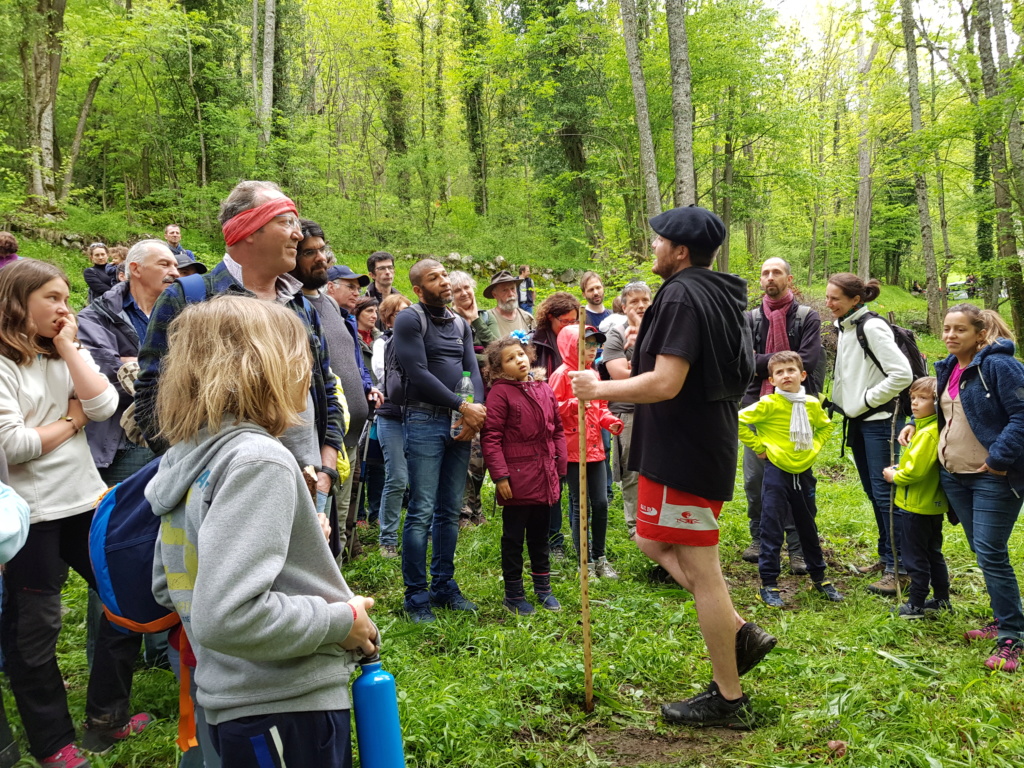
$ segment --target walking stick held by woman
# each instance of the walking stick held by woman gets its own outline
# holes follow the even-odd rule
[[[588,537],[588,525],[586,419],[586,401],[578,399],[578,410],[579,454],[581,458],[579,462],[579,518],[581,605],[582,618],[585,688],[585,708],[588,713],[594,710],[593,696],[593,678],[592,667],[588,560],[589,556]],[[586,362],[585,340],[586,324],[580,317],[577,370],[585,370]]]

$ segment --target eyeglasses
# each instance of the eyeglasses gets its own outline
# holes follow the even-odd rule
[[[106,248],[105,244],[101,242],[96,242],[96,243],[89,244],[88,249],[99,248]]]
[[[395,272],[395,265],[389,265],[385,266],[381,265],[376,267],[374,271],[377,272]]]
[[[597,341],[589,340],[585,340],[585,349],[596,349],[600,346]]]
[[[276,219],[283,219],[285,226],[289,228],[300,229],[300,222],[299,218],[291,214],[283,214],[273,217]]]
[[[300,256],[307,258],[317,255],[329,253],[329,248],[326,246],[319,248],[312,248],[304,249],[300,252]]]

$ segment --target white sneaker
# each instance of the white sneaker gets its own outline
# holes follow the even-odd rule
[[[599,577],[611,579],[618,579],[619,575],[610,564],[605,557],[602,557],[597,560],[596,567],[596,572]]]

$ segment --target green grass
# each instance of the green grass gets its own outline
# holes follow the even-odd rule
[[[1016,766],[1024,755],[1024,691],[1021,678],[986,671],[982,664],[989,646],[966,647],[960,634],[988,615],[985,589],[960,528],[946,528],[946,551],[954,581],[954,616],[904,623],[887,615],[892,602],[866,593],[867,578],[852,575],[846,567],[873,560],[874,523],[850,461],[839,459],[835,438],[819,460],[819,527],[827,542],[831,575],[849,599],[841,605],[828,604],[809,591],[806,577],[781,579],[788,608],[777,612],[758,604],[756,569],[738,559],[748,537],[741,487],[722,513],[722,557],[737,609],[779,637],[779,646],[744,682],[753,699],[761,728],[746,735],[665,726],[658,715],[658,703],[691,695],[707,683],[711,670],[698,629],[692,598],[684,590],[649,584],[644,577],[650,563],[627,539],[619,501],[612,505],[609,556],[623,574],[619,581],[597,580],[591,586],[596,712],[584,714],[579,590],[574,568],[562,567],[552,580],[564,611],[517,618],[501,609],[499,518],[491,514],[491,491],[484,491],[489,523],[460,533],[456,574],[466,595],[480,604],[479,615],[442,615],[434,626],[414,626],[401,617],[402,587],[399,562],[382,559],[374,549],[373,528],[362,532],[370,554],[345,570],[353,590],[376,597],[375,617],[384,633],[384,665],[396,676],[409,766],[580,766],[585,765],[802,766],[828,762],[830,739],[848,742],[847,755],[830,763],[853,766]],[[134,707],[151,711],[163,720],[96,765],[162,768],[175,765],[176,684],[169,671],[141,670],[135,676]],[[67,614],[60,649],[60,663],[67,679],[73,716],[81,722],[87,678],[84,659],[84,588],[77,576],[66,589]],[[1011,540],[1012,561],[1019,564],[1024,556],[1024,536],[1019,531]],[[5,697],[15,732],[21,731],[10,693]]]

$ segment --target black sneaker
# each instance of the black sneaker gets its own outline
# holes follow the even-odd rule
[[[938,599],[927,599],[923,605],[923,610],[926,615],[929,615],[944,611],[948,612],[953,610],[949,599],[942,600]]]
[[[410,604],[406,604],[405,609],[409,619],[414,623],[418,624],[423,623],[430,623],[435,622],[436,618],[429,604],[414,605]]]
[[[923,606],[917,606],[908,601],[902,605],[890,609],[891,613],[901,619],[908,620],[913,620],[920,619],[925,617],[925,611]]]
[[[841,602],[846,598],[839,592],[831,581],[823,581],[821,582],[815,582],[812,587],[818,592],[824,595],[829,601],[836,602]]]
[[[777,608],[784,608],[784,603],[781,597],[780,590],[776,587],[764,587],[759,590],[759,596],[764,603],[770,607]]]
[[[695,727],[725,727],[737,730],[749,730],[753,728],[753,713],[748,696],[744,694],[738,699],[728,702],[721,695],[717,684],[713,680],[705,692],[683,701],[661,705],[664,720],[669,723],[689,725]]]
[[[739,676],[743,676],[761,662],[777,644],[777,638],[769,634],[753,622],[747,622],[736,632],[736,649],[737,669]]]
[[[455,592],[440,599],[430,598],[430,606],[434,608],[441,608],[449,610],[473,612],[478,610],[478,606],[463,596],[460,591],[456,590]]]

